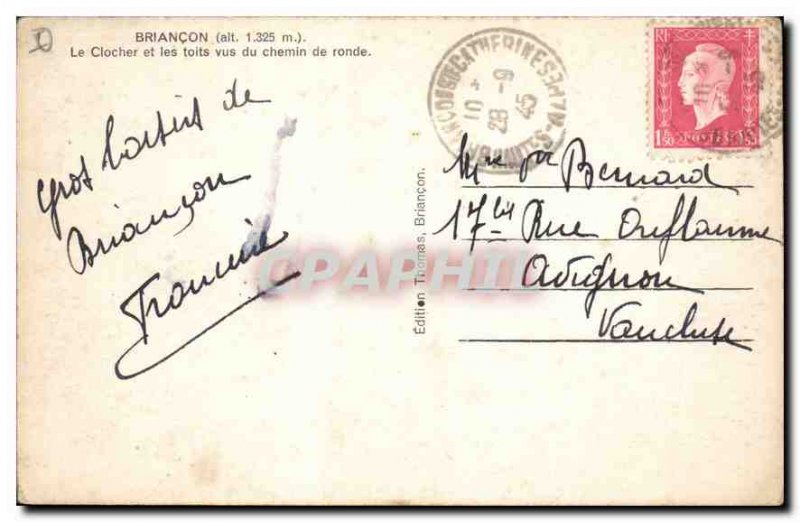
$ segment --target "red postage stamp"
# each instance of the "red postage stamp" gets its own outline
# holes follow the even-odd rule
[[[655,27],[654,32],[653,126],[653,145],[657,148],[752,149],[760,146],[759,116],[759,27]]]

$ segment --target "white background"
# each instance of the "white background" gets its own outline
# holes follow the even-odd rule
[[[16,16],[129,16],[296,15],[378,15],[592,16],[785,16],[789,46],[787,58],[788,120],[794,122],[797,89],[796,66],[791,63],[797,52],[797,26],[800,15],[798,0],[730,0],[719,2],[704,0],[669,0],[658,2],[611,0],[596,2],[572,0],[532,0],[517,2],[509,0],[465,0],[434,3],[430,0],[406,0],[396,3],[361,0],[341,0],[328,5],[310,0],[286,0],[282,2],[249,2],[242,0],[171,2],[164,0],[129,0],[125,2],[91,1],[6,1],[0,8],[1,69],[0,138],[2,185],[0,189],[0,328],[2,343],[0,354],[0,469],[0,520],[63,517],[103,520],[119,516],[146,519],[153,522],[171,517],[201,517],[205,519],[228,519],[239,516],[300,519],[327,516],[367,519],[403,516],[431,519],[438,516],[457,517],[527,517],[569,519],[588,516],[639,518],[655,516],[662,520],[674,518],[689,520],[705,517],[726,518],[794,518],[799,509],[790,507],[779,510],[645,510],[457,510],[260,510],[246,509],[178,510],[126,509],[32,510],[15,505],[15,466],[16,234],[15,214],[16,184]],[[797,217],[790,205],[787,227],[792,233],[787,239],[787,246],[794,244],[798,229]],[[796,165],[794,151],[798,143],[796,133],[787,131],[789,167]],[[787,484],[787,496],[795,505],[798,501],[797,482],[791,479]],[[796,418],[797,402],[787,395],[787,422]],[[795,327],[800,311],[788,307],[792,338],[796,339]],[[786,463],[790,472],[797,457],[792,439],[787,441],[791,462]],[[790,357],[790,375],[797,377],[798,355]],[[798,200],[798,182],[790,182],[792,203]],[[791,295],[795,294],[798,284],[796,275],[792,280]],[[793,169],[787,172],[788,179],[796,175]],[[797,388],[787,381],[787,389]]]

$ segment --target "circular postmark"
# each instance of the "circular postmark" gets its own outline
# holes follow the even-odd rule
[[[552,48],[532,34],[512,28],[492,28],[470,34],[455,43],[444,55],[433,72],[428,93],[428,111],[441,142],[454,156],[460,153],[463,136],[467,133],[466,152],[481,164],[484,171],[494,173],[517,172],[522,161],[534,151],[555,151],[564,141],[567,110],[566,91],[566,72],[562,61]],[[485,165],[487,158],[500,158],[500,164]]]

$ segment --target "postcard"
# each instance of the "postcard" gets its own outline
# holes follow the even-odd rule
[[[784,261],[783,24],[777,18],[36,18],[18,19],[17,323],[18,500],[19,504],[224,505],[781,505],[784,501]]]

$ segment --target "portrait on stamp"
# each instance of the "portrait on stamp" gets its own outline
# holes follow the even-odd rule
[[[758,28],[738,27],[656,27],[654,33],[654,74],[653,89],[654,147],[659,148],[690,148],[751,149],[759,146],[758,51]]]
[[[711,43],[698,45],[696,51],[688,55],[684,60],[681,75],[678,82],[684,104],[692,106],[696,119],[695,130],[707,129],[712,124],[721,128],[726,126],[721,119],[730,115],[728,111],[730,104],[729,92],[736,68],[732,55],[721,45]]]

